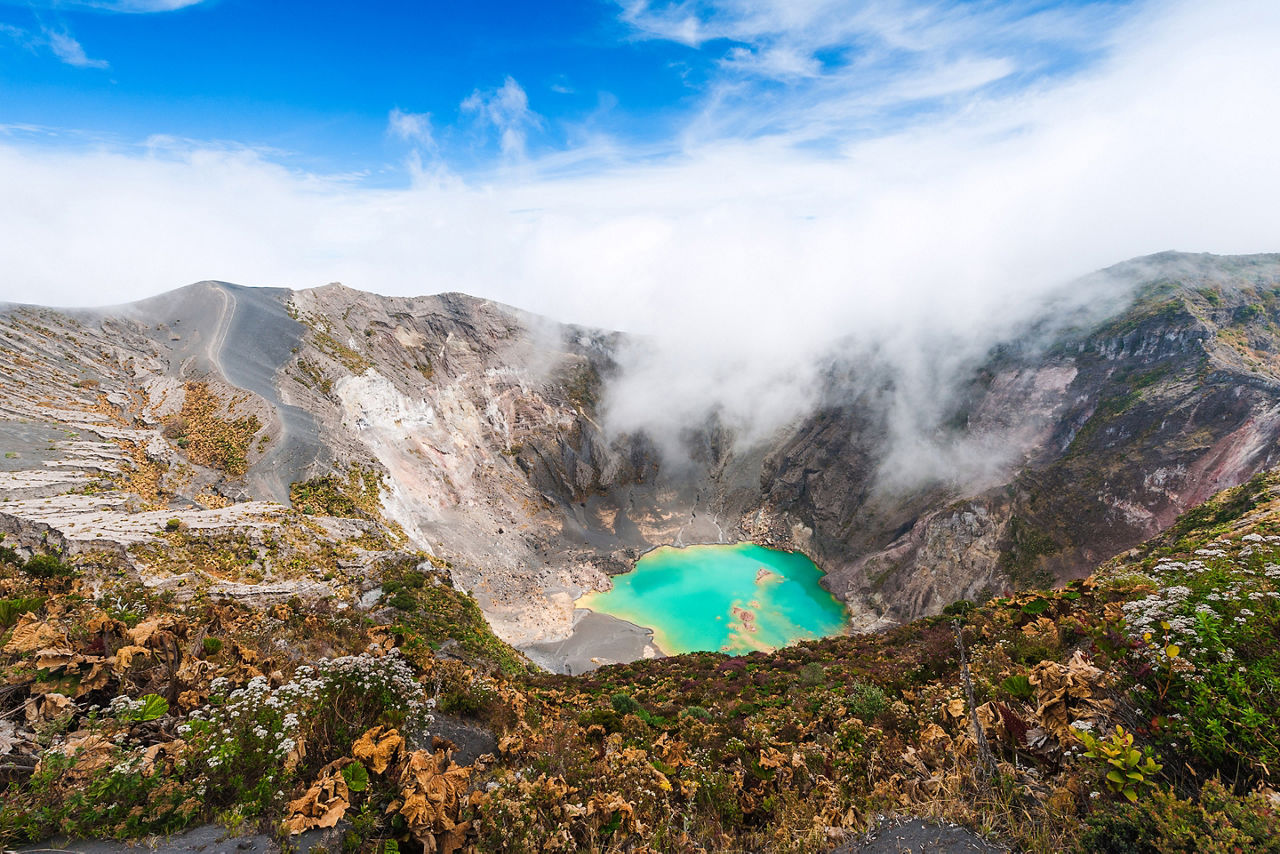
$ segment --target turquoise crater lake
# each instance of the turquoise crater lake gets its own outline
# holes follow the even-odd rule
[[[841,633],[849,623],[845,606],[819,585],[823,572],[803,554],[778,551],[749,543],[730,545],[704,545],[681,548],[661,547],[641,557],[633,571],[614,577],[611,591],[589,593],[578,599],[577,606],[610,615],[653,630],[655,643],[666,655],[708,650],[737,654],[776,649],[803,639],[819,638]]]

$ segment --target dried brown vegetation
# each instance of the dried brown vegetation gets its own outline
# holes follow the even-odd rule
[[[881,813],[905,813],[955,821],[1029,851],[1277,850],[1275,720],[1265,715],[1274,685],[1280,627],[1280,512],[1272,480],[1221,497],[1145,550],[1061,590],[998,598],[879,634],[839,637],[737,658],[705,653],[607,667],[577,678],[532,673],[485,628],[473,601],[450,588],[444,575],[400,563],[384,568],[384,605],[367,615],[320,601],[255,608],[200,601],[182,604],[122,585],[92,597],[75,570],[53,559],[30,564],[10,554],[0,576],[6,685],[0,691],[4,797],[0,828],[7,838],[35,838],[54,831],[135,836],[217,818],[252,818],[283,833],[338,826],[357,849],[377,850],[389,840],[423,851],[816,851],[865,828]],[[1132,805],[1106,782],[1112,766],[1084,751],[1081,728],[1106,739],[1118,724],[1162,766]],[[431,735],[445,713],[495,736],[490,754],[460,762],[452,744]],[[959,665],[957,632],[969,666],[967,679]],[[979,732],[994,761],[983,762]]]

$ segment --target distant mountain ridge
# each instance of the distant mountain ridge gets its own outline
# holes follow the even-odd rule
[[[1280,462],[1280,255],[1224,257],[1164,254],[1121,264],[1101,274],[1134,297],[1101,318],[1046,316],[997,348],[968,374],[936,439],[1004,449],[1012,462],[978,490],[946,479],[885,489],[882,469],[893,431],[877,392],[885,380],[856,362],[833,371],[821,407],[761,446],[743,448],[714,421],[688,434],[690,465],[670,466],[646,435],[608,436],[601,429],[600,408],[618,364],[622,335],[556,323],[494,302],[453,294],[414,298],[382,297],[334,285],[299,292],[204,282],[128,306],[94,311],[11,306],[0,311],[0,428],[64,432],[0,474],[0,526],[21,539],[54,538],[73,551],[111,540],[82,498],[62,498],[70,515],[50,515],[39,503],[94,482],[126,505],[156,513],[226,513],[223,503],[297,501],[299,484],[323,481],[364,495],[366,522],[404,531],[404,547],[429,551],[476,598],[499,635],[553,669],[590,647],[593,637],[575,631],[574,599],[655,545],[745,539],[808,552],[863,629],[938,611],[950,602],[1044,581],[1073,578],[1155,534],[1191,506]],[[646,639],[637,632],[622,657],[644,655]],[[281,567],[259,558],[265,579],[283,577]],[[145,577],[155,568],[133,552],[133,568]]]

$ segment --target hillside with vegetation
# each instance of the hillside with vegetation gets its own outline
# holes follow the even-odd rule
[[[491,634],[474,602],[429,565],[387,564],[379,600],[357,609],[294,600],[260,607],[148,592],[85,563],[7,549],[0,553],[0,838],[9,844],[61,834],[134,838],[210,822],[289,835],[331,827],[334,847],[354,851],[818,851],[833,848],[889,813],[953,821],[1021,851],[1280,851],[1280,519],[1280,475],[1268,472],[1182,516],[1166,533],[1063,588],[953,604],[945,613],[877,634],[849,635],[741,657],[705,653],[605,667],[578,679],[539,672]]]
[[[113,550],[142,582],[225,596],[360,597],[378,582],[362,565],[390,548],[430,554],[449,564],[449,578],[473,595],[493,633],[549,670],[581,672],[565,649],[616,662],[641,658],[647,645],[629,625],[598,613],[585,629],[574,603],[660,545],[746,542],[804,552],[825,571],[825,588],[848,606],[854,629],[880,628],[939,613],[954,601],[1082,578],[1100,563],[1145,541],[1211,495],[1280,464],[1280,255],[1220,256],[1165,253],[1119,264],[1061,288],[1017,322],[994,326],[979,343],[934,341],[907,361],[856,339],[824,344],[815,405],[792,413],[782,430],[752,438],[709,409],[670,424],[666,407],[652,407],[654,422],[623,429],[613,416],[636,395],[641,338],[562,323],[464,294],[390,298],[334,285],[299,291],[202,282],[128,306],[94,310],[0,307],[0,478],[0,530],[27,548],[57,547],[73,558]],[[178,531],[157,533],[175,518],[179,526],[244,539],[230,561],[196,559]],[[330,539],[334,553],[308,565],[290,553]],[[920,382],[937,386],[926,405],[911,397]]]

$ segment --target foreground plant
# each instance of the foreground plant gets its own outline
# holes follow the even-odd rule
[[[956,660],[956,629],[948,618],[924,619],[880,634],[837,637],[740,657],[705,653],[606,667],[575,678],[530,673],[442,574],[406,558],[386,573],[385,601],[368,612],[316,600],[259,607],[178,603],[141,590],[108,587],[93,601],[77,592],[75,579],[38,577],[0,562],[0,598],[24,603],[0,629],[5,684],[0,687],[0,839],[36,840],[53,834],[135,837],[213,820],[292,832],[335,827],[351,850],[518,851],[823,851],[862,829],[881,811],[929,816],[991,831],[1023,851],[1275,851],[1280,834],[1275,801],[1280,610],[1280,501],[1263,523],[1203,536],[1182,529],[1178,548],[1124,561],[1062,590],[1019,594],[963,608],[962,640],[970,666],[971,696]],[[487,731],[483,749],[453,755],[437,735],[446,715],[454,735]],[[989,742],[996,768],[979,774],[976,727]],[[30,763],[15,773],[2,763],[17,755]],[[1115,797],[1090,797],[1103,779]]]
[[[1131,802],[1136,802],[1143,787],[1155,786],[1154,778],[1164,766],[1156,762],[1149,746],[1139,750],[1134,747],[1134,735],[1117,724],[1114,731],[1105,739],[1100,739],[1083,729],[1075,730],[1078,736],[1088,749],[1083,756],[1104,761],[1109,766],[1105,778],[1108,787],[1113,793],[1121,795]]]

